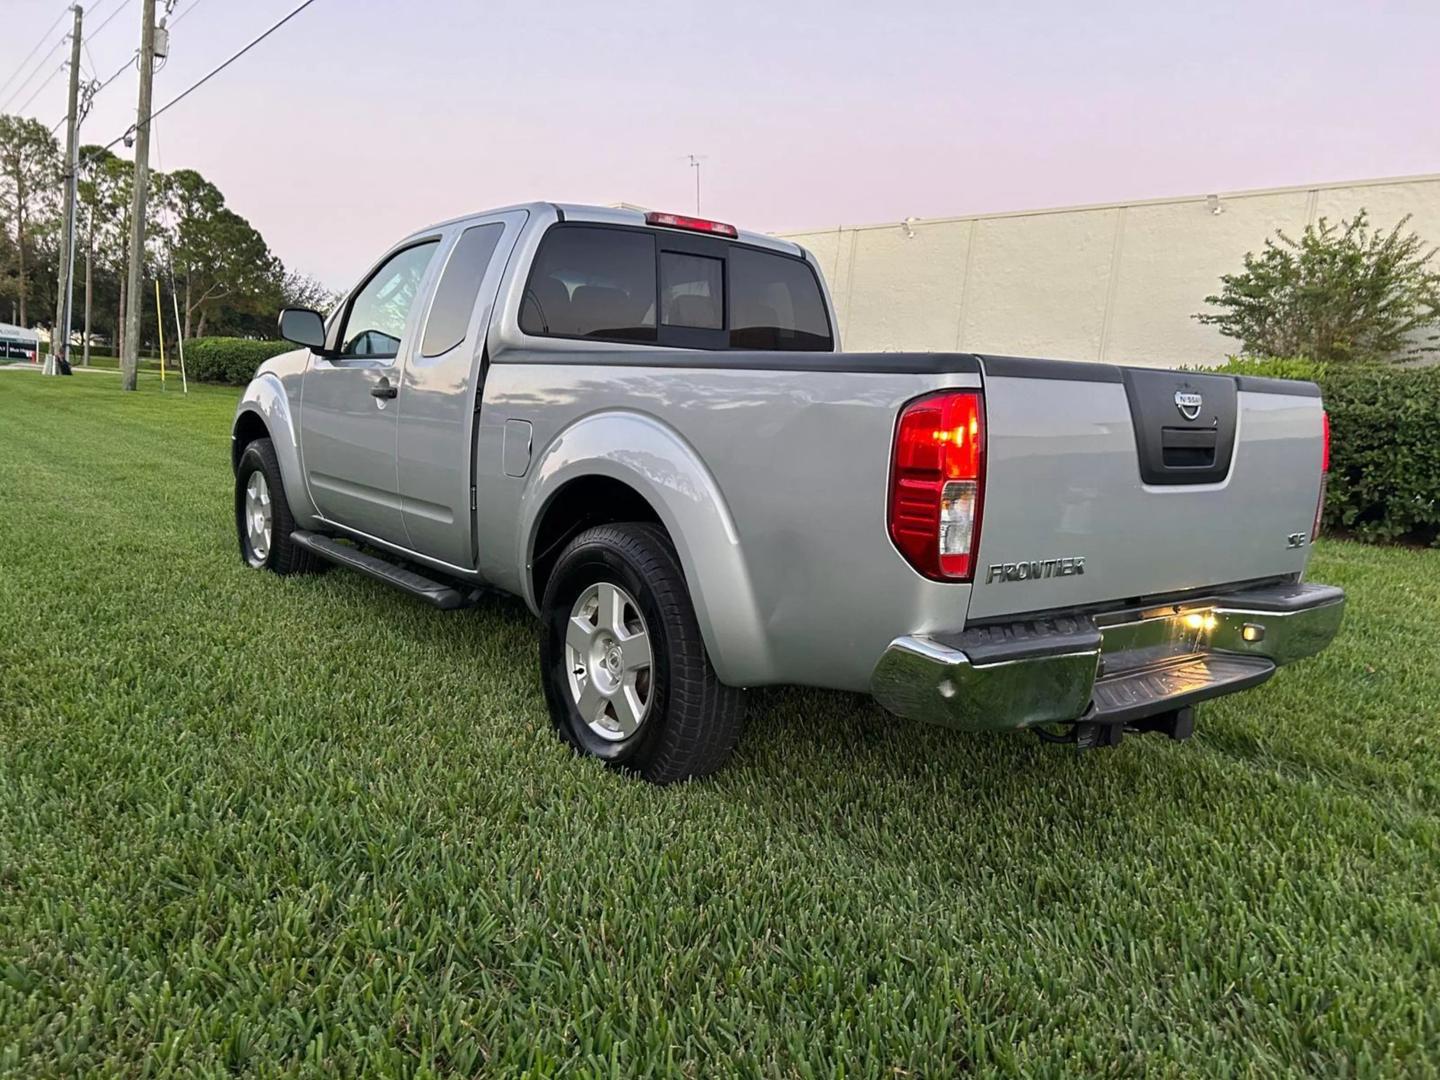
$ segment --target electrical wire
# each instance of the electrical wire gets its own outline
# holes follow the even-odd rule
[[[65,70],[66,66],[63,64],[53,70],[51,74],[38,86],[26,101],[15,110],[17,114],[23,114],[26,108],[48,87],[50,83],[54,81],[55,77]]]
[[[153,110],[145,119],[133,126],[138,127],[142,123],[149,123],[185,98],[233,63],[314,3],[317,0],[304,0],[299,5],[230,57],[158,109]],[[133,129],[128,130],[107,144],[103,149],[109,149],[124,139]]]
[[[127,70],[137,64],[138,50],[135,50],[119,68],[107,78],[97,83],[90,96],[91,102]],[[170,24],[172,27],[197,6],[203,0],[193,0],[190,4],[182,10],[180,15]],[[63,116],[50,129],[52,136],[67,122],[68,116]],[[129,0],[123,0],[121,8],[112,13],[111,18],[129,4]],[[156,71],[163,70],[164,62],[156,66]],[[101,30],[109,22],[108,18],[100,27]],[[93,59],[91,65],[93,73]]]
[[[3,106],[0,106],[0,112],[5,111],[8,106],[12,103],[43,68],[44,59],[47,59],[62,47],[69,38],[69,34],[54,45],[42,60],[40,65],[27,76],[14,90]],[[130,0],[122,0],[120,6],[114,9],[106,19],[102,21],[98,27],[93,31],[84,34],[82,41],[82,46],[88,59],[93,75],[94,65],[93,57],[89,51],[89,40],[99,34],[117,16],[129,5]],[[55,74],[53,71],[51,77],[39,88],[15,111],[18,113],[23,113],[30,103],[34,101],[43,87],[53,80]],[[70,9],[68,7],[46,33],[46,37],[58,26]],[[29,57],[7,80],[7,85],[10,80],[23,69]],[[43,36],[41,40],[32,51],[31,56],[43,44]]]
[[[53,46],[49,53],[45,54],[40,63],[15,89],[10,96],[0,108],[0,112],[6,112],[10,104],[15,101],[35,77],[43,71],[45,62],[64,46],[66,39],[62,39]],[[34,98],[33,93],[31,98],[27,99],[26,104]],[[23,106],[16,112],[23,110]]]
[[[87,39],[96,37],[122,12],[129,6],[130,0],[122,0],[121,4],[103,21],[93,31],[89,31],[87,35]]]
[[[111,76],[99,84],[92,95],[92,99],[112,83],[129,68],[135,65],[137,59],[136,55],[132,54]]]
[[[169,24],[172,28],[176,25],[200,4],[204,0],[194,0],[181,10]]]
[[[60,14],[40,38],[25,57],[0,86],[0,93],[4,92],[16,76],[26,67],[56,28],[61,24],[69,10],[68,6]],[[50,50],[53,54],[54,49]],[[33,78],[33,71],[31,77]]]

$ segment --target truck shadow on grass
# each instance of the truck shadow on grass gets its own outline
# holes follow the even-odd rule
[[[1106,754],[1078,755],[1068,748],[1043,744],[1029,731],[965,732],[897,717],[863,694],[795,686],[755,687],[746,693],[746,723],[737,758],[728,771],[777,769],[784,773],[883,768],[913,782],[938,768],[1013,772],[1026,769],[1046,775],[1086,757],[1105,758]],[[493,649],[500,641],[513,650],[514,666],[533,673],[533,700],[536,722],[548,725],[539,678],[538,643],[540,624],[518,596],[485,590],[472,608],[457,612],[436,612],[399,595],[384,585],[337,568],[326,577],[338,583],[356,618],[371,619],[423,650],[453,653],[457,664],[469,663],[481,648]]]
[[[865,695],[800,687],[764,687],[748,692],[745,728],[734,757],[726,769],[674,796],[680,801],[717,798],[759,808],[782,828],[841,835],[859,807],[869,816],[865,834],[883,846],[916,827],[933,827],[948,816],[1034,814],[1062,828],[1104,815],[1133,816],[1137,788],[1148,788],[1150,797],[1196,785],[1196,762],[1209,758],[1203,740],[1177,746],[1158,736],[1132,736],[1117,749],[1077,753],[1069,747],[1048,745],[1024,731],[984,733],[955,731],[893,716]],[[410,646],[463,667],[499,649],[511,667],[506,680],[520,687],[524,705],[513,721],[549,735],[551,727],[540,686],[537,649],[539,624],[519,598],[487,591],[471,610],[442,614],[398,596],[384,585],[337,570],[323,585],[345,609],[347,622],[374,622]],[[606,782],[621,786],[638,782],[616,772]],[[566,768],[599,768],[577,756]],[[556,736],[553,753],[568,759],[570,753]]]
[[[1157,736],[1130,736],[1116,749],[1084,752],[1043,743],[1027,732],[968,733],[894,717],[864,695],[797,687],[756,688],[748,692],[745,728],[731,763],[712,778],[659,790],[572,752],[553,731],[541,689],[538,666],[538,622],[517,597],[486,593],[472,609],[444,614],[399,596],[383,585],[343,571],[285,585],[306,591],[308,616],[390,640],[400,667],[414,659],[468,675],[472,700],[448,703],[449,738],[439,749],[451,771],[471,768],[462,732],[476,703],[504,703],[490,713],[507,727],[484,729],[475,737],[495,741],[498,749],[474,757],[492,763],[468,781],[477,794],[517,782],[483,770],[521,767],[526,802],[565,816],[597,802],[609,808],[601,833],[622,835],[646,822],[683,834],[739,832],[775,850],[777,859],[831,865],[837,873],[894,879],[942,896],[1042,866],[1059,902],[1070,903],[1067,880],[1122,853],[1148,867],[1156,850],[1186,850],[1228,830],[1235,845],[1257,844],[1275,825],[1260,813],[1237,824],[1227,810],[1239,799],[1257,807],[1305,803],[1306,742],[1299,730],[1248,739],[1243,714],[1202,707],[1195,740],[1179,745]],[[1248,698],[1247,713],[1284,707],[1265,687]],[[1189,871],[1170,867],[1152,871],[1179,889]],[[1347,798],[1378,780],[1354,778],[1340,785]],[[1300,754],[1281,776],[1276,758]],[[1348,774],[1347,761],[1330,760],[1325,769]],[[395,725],[416,722],[401,713]]]

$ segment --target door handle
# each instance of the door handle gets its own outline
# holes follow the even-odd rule
[[[369,391],[372,397],[379,399],[393,399],[397,397],[398,393],[398,388],[390,383],[387,377],[382,376],[380,379]]]

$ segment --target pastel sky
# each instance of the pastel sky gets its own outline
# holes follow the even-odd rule
[[[160,167],[192,166],[212,178],[286,262],[341,289],[395,238],[443,217],[534,198],[694,209],[693,174],[683,156],[703,154],[703,212],[747,227],[774,231],[1440,171],[1440,4],[1433,0],[1200,0],[1196,2],[853,0],[319,0],[280,31],[156,122]],[[156,104],[165,102],[293,7],[298,0],[178,0],[170,61],[156,77]],[[85,66],[107,78],[138,43],[139,0],[95,0],[90,26],[125,8],[90,44]],[[106,143],[134,120],[135,76],[129,71],[100,96],[81,138]],[[5,0],[1,19],[17,60],[62,10],[61,0]],[[25,111],[51,124],[64,114],[64,78],[56,78]]]

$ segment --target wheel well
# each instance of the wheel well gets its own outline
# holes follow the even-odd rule
[[[642,495],[624,482],[606,477],[592,476],[571,480],[552,496],[539,520],[532,549],[532,578],[535,600],[539,604],[557,559],[568,542],[581,531],[597,525],[616,522],[645,521],[663,525],[656,511]]]
[[[255,440],[269,437],[269,432],[263,420],[255,412],[243,412],[236,420],[232,435],[232,470],[237,469],[245,448]]]

